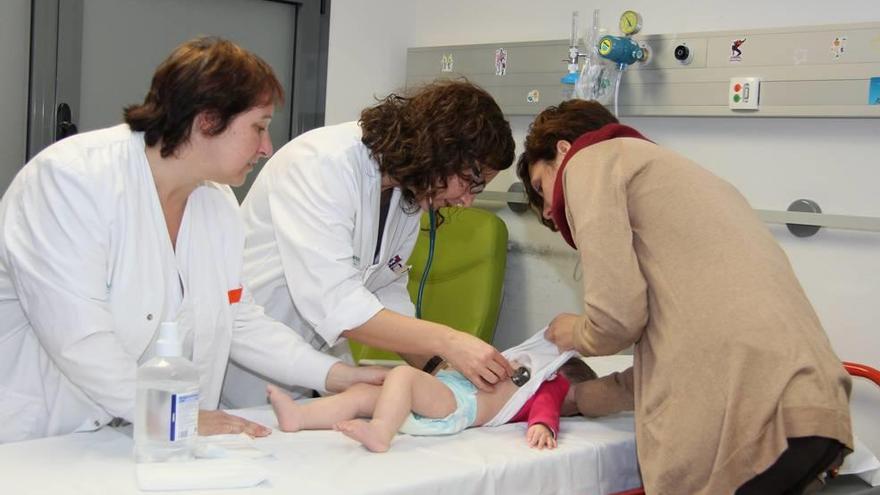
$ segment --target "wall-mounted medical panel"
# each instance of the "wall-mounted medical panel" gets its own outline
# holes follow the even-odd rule
[[[626,116],[750,116],[773,117],[880,117],[880,22],[870,23],[753,30],[643,35],[633,37],[650,51],[648,62],[635,64],[624,73],[619,96],[620,114]],[[409,48],[407,65],[407,86],[416,85],[441,77],[465,77],[487,89],[509,115],[531,115],[563,99],[563,86],[559,80],[566,72],[567,40]],[[738,102],[742,92],[733,90],[739,80],[751,81],[753,91],[760,91],[756,109]]]

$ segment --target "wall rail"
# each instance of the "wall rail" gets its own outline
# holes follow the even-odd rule
[[[861,231],[880,232],[880,218],[874,217],[790,211],[783,211],[756,209],[757,214],[764,222],[772,224],[785,224],[806,225],[829,228]],[[516,205],[529,204],[526,195],[522,192],[484,191],[476,197],[478,201],[504,202],[510,205]]]

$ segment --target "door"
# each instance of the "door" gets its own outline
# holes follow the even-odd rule
[[[32,101],[29,130],[29,157],[64,135],[116,125],[122,121],[122,111],[125,106],[143,101],[155,68],[181,42],[200,35],[213,35],[229,39],[260,56],[272,66],[285,91],[286,105],[277,109],[270,130],[274,146],[278,147],[300,133],[323,124],[323,99],[326,76],[326,40],[329,22],[329,2],[317,0],[277,1],[267,0],[35,0],[33,45],[37,47],[32,74],[32,94],[42,101]],[[251,173],[246,184],[235,191],[240,200],[257,173]],[[45,81],[56,81],[54,87]]]
[[[0,195],[3,194],[14,176],[24,163],[25,157],[26,132],[28,65],[30,18],[30,0],[3,0],[0,4],[0,68],[0,115],[4,116],[0,122]]]

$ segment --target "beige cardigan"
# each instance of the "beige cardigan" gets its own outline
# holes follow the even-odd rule
[[[648,494],[727,494],[770,466],[787,447],[786,438],[816,435],[833,438],[853,448],[848,402],[851,382],[832,348],[782,249],[737,189],[682,156],[643,140],[618,137],[581,150],[569,160],[563,179],[568,220],[583,263],[584,310],[575,330],[575,348],[584,355],[610,355],[635,344],[633,378],[637,448],[644,485]]]

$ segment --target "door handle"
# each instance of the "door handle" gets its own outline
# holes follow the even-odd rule
[[[72,121],[72,113],[68,104],[63,102],[58,105],[56,113],[56,128],[55,141],[57,141],[78,133],[77,126]]]

